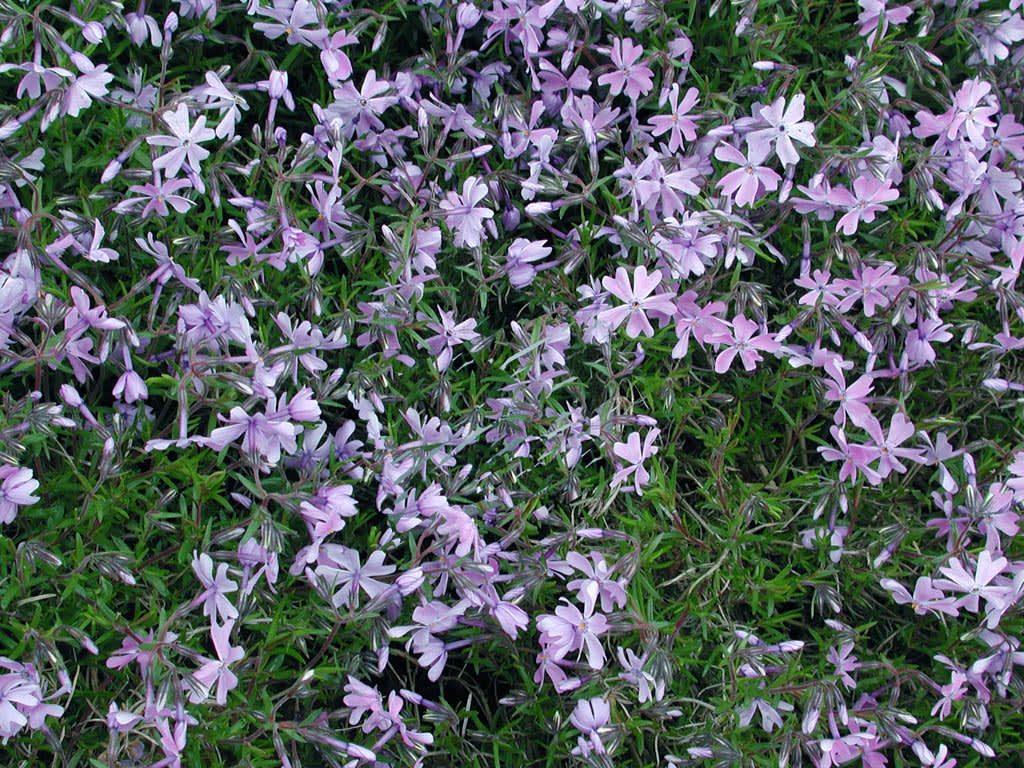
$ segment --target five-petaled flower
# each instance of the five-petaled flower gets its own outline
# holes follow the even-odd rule
[[[844,187],[835,187],[828,193],[827,201],[833,205],[847,209],[847,213],[843,215],[837,223],[837,227],[847,236],[855,233],[860,222],[871,223],[879,212],[886,210],[886,204],[898,198],[899,192],[891,187],[891,179],[880,180],[870,175],[862,175],[853,181],[853,194]]]
[[[610,628],[607,619],[602,613],[594,614],[593,609],[581,611],[573,604],[567,602],[555,609],[555,615],[546,614],[537,617],[536,623],[540,633],[540,645],[547,650],[555,661],[563,659],[568,653],[585,649],[588,663],[593,670],[602,669],[605,659],[605,653],[598,637]]]
[[[767,157],[770,147],[766,144],[749,143],[746,156],[731,144],[723,143],[716,148],[715,157],[721,161],[739,164],[741,167],[728,173],[717,182],[716,186],[721,187],[724,194],[728,196],[735,195],[736,205],[747,206],[754,202],[766,192],[773,191],[778,188],[781,178],[778,173],[771,168],[761,164]]]
[[[192,568],[205,590],[192,602],[196,604],[203,603],[203,614],[209,616],[212,623],[216,623],[218,616],[222,622],[238,618],[238,611],[228,598],[227,595],[238,590],[238,585],[227,576],[228,567],[227,563],[220,563],[214,576],[212,559],[208,553],[197,554],[194,550],[193,555]]]
[[[759,114],[769,127],[755,131],[748,135],[747,140],[751,147],[758,147],[759,155],[763,150],[762,159],[767,156],[769,148],[774,146],[775,152],[784,166],[796,165],[800,158],[792,141],[795,140],[809,147],[815,146],[814,127],[813,122],[803,120],[805,99],[804,95],[797,93],[786,107],[784,97],[780,97],[768,106],[761,107]]]
[[[0,511],[0,524],[8,524],[14,521],[19,507],[29,505],[39,501],[39,497],[33,495],[39,486],[39,482],[34,479],[32,469],[8,465],[0,465]]]
[[[646,313],[651,311],[657,319],[666,321],[674,315],[676,307],[671,293],[665,292],[652,295],[653,291],[661,284],[662,272],[658,270],[648,273],[646,267],[641,265],[635,269],[631,286],[627,271],[621,267],[617,268],[614,278],[606,276],[602,280],[603,287],[626,304],[603,310],[597,314],[598,320],[614,330],[625,321],[627,337],[636,338],[643,332],[645,336],[651,337],[655,334]]]
[[[741,315],[737,315],[732,322],[732,332],[726,340],[726,348],[717,355],[715,362],[715,371],[720,374],[724,373],[729,370],[734,359],[738,354],[746,371],[753,371],[761,358],[760,351],[775,353],[781,348],[781,344],[775,340],[773,333],[762,332],[759,325]]]
[[[153,169],[165,171],[168,178],[176,176],[186,162],[192,170],[198,173],[201,161],[209,156],[210,152],[198,145],[216,137],[215,131],[206,127],[206,116],[198,116],[194,125],[190,126],[187,106],[183,103],[179,103],[175,111],[164,113],[163,120],[174,135],[170,136],[160,135],[147,137],[147,141],[150,145],[167,147],[171,150],[154,160]]]
[[[600,76],[597,81],[599,85],[608,85],[611,96],[624,92],[631,101],[635,101],[639,96],[648,93],[653,87],[653,71],[643,63],[637,64],[643,53],[643,47],[633,44],[631,38],[615,38],[612,45],[611,58],[614,70]]]
[[[425,326],[430,330],[435,331],[436,335],[424,340],[421,345],[433,355],[439,372],[445,371],[452,361],[454,346],[460,343],[471,344],[479,340],[480,336],[475,330],[477,322],[473,317],[456,324],[453,313],[445,310],[439,310],[440,322],[431,321]],[[423,320],[429,319],[421,312],[419,318]]]
[[[641,486],[646,484],[650,479],[650,473],[643,467],[643,462],[658,452],[658,447],[653,443],[660,434],[660,429],[654,428],[647,432],[642,447],[639,432],[631,432],[625,443],[616,442],[613,447],[613,453],[625,462],[626,466],[620,469],[614,474],[611,482],[613,487],[617,487],[632,474],[634,482],[633,488],[638,495],[642,493]]]
[[[218,706],[225,706],[227,698],[227,694],[237,686],[238,678],[228,667],[244,657],[244,649],[239,646],[231,646],[229,637],[236,622],[232,620],[221,624],[212,623],[210,633],[218,659],[206,659],[201,667],[193,676],[196,686],[190,695],[190,702],[201,703],[207,699],[212,689],[216,687],[215,699]]]
[[[495,212],[478,204],[488,195],[488,188],[485,182],[475,176],[471,176],[464,181],[461,195],[456,192],[448,192],[445,199],[438,204],[445,215],[447,225],[454,235],[454,244],[458,247],[467,247],[474,248],[480,245],[485,233],[484,224],[485,220],[493,218]]]
[[[683,138],[691,142],[696,140],[696,125],[689,112],[696,104],[699,98],[699,91],[693,87],[689,88],[680,102],[679,95],[679,87],[678,83],[673,83],[669,96],[670,114],[653,116],[650,120],[653,136],[660,136],[669,131],[668,152],[674,153],[681,148]]]

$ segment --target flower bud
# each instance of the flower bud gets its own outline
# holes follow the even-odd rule
[[[457,7],[456,14],[456,22],[460,28],[469,29],[476,25],[482,16],[482,12],[476,7],[470,3],[462,3]]]
[[[288,76],[287,72],[272,70],[269,77],[268,84],[268,89],[269,95],[273,98],[282,98],[288,88]]]
[[[92,21],[85,24],[82,30],[84,36],[87,41],[93,44],[98,44],[106,37],[106,29],[100,22]]]

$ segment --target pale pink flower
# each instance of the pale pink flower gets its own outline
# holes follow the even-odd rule
[[[872,390],[874,377],[869,374],[862,375],[848,387],[840,370],[837,374],[832,374],[832,380],[828,389],[825,394],[825,400],[832,402],[837,402],[838,406],[834,418],[835,424],[844,425],[848,416],[854,425],[864,426],[872,415],[868,403],[872,400],[869,396]]]
[[[811,121],[803,121],[805,99],[804,95],[799,93],[792,98],[786,107],[784,97],[779,97],[769,106],[761,107],[758,114],[770,127],[752,132],[746,139],[751,147],[758,147],[758,153],[761,159],[767,156],[769,150],[773,146],[778,157],[785,166],[795,165],[800,158],[792,141],[795,140],[809,147],[815,146],[814,125]]]
[[[902,458],[923,464],[927,461],[921,449],[899,447],[908,439],[915,434],[915,426],[898,410],[892,415],[888,431],[883,434],[881,425],[877,419],[870,415],[862,426],[871,436],[879,457],[878,472],[879,476],[884,479],[893,471],[905,473],[907,468],[898,460]]]
[[[434,356],[439,373],[445,371],[452,361],[454,347],[458,344],[471,344],[479,340],[480,336],[475,330],[477,322],[473,317],[456,324],[453,313],[446,310],[439,310],[440,322],[429,321],[426,327],[437,334],[425,340],[420,344]],[[427,320],[429,316],[419,313],[419,320]]]
[[[609,612],[616,607],[624,608],[627,598],[624,579],[615,580],[611,577],[611,569],[600,552],[595,550],[589,553],[593,564],[578,552],[572,551],[566,555],[565,561],[574,568],[584,574],[588,578],[571,580],[567,585],[568,589],[577,590],[577,596],[584,605],[585,610],[593,611],[598,598],[600,598],[602,611]]]
[[[374,131],[382,131],[385,127],[379,116],[391,106],[398,103],[398,97],[390,93],[393,89],[390,81],[377,79],[375,70],[370,69],[365,76],[362,86],[358,91],[350,80],[334,90],[335,101],[328,109],[328,114],[336,114],[343,122],[343,133],[351,139],[357,132],[361,135]]]
[[[384,565],[385,553],[376,549],[368,558],[365,564],[361,565],[359,552],[344,546],[326,543],[321,549],[321,553],[314,573],[327,584],[329,588],[336,590],[331,601],[338,608],[356,609],[359,605],[359,593],[363,592],[372,600],[388,588],[387,583],[379,581],[376,577],[391,575],[397,568],[393,565]]]
[[[833,187],[828,196],[828,202],[833,205],[846,208],[848,212],[839,219],[837,226],[844,234],[851,235],[855,233],[860,222],[871,223],[879,212],[886,210],[886,204],[898,198],[899,190],[891,188],[891,179],[880,180],[871,175],[863,175],[854,180],[853,185],[854,191],[852,195],[845,187]]]
[[[108,93],[107,84],[114,79],[113,74],[107,72],[107,65],[94,66],[88,59],[80,55],[73,58],[74,62],[81,72],[68,86],[64,96],[63,105],[64,114],[74,117],[78,116],[82,110],[90,106],[93,98],[101,98]]]
[[[34,479],[32,469],[8,465],[0,465],[0,520],[0,524],[8,524],[14,521],[19,507],[29,505],[39,501],[39,497],[33,495],[39,486],[39,482]]]
[[[547,649],[555,660],[562,660],[569,652],[586,650],[588,664],[595,670],[603,668],[606,655],[598,637],[609,629],[607,618],[602,614],[593,614],[593,609],[582,612],[574,605],[567,603],[555,609],[555,615],[540,615],[535,621],[541,633],[540,640],[542,647]]]
[[[606,751],[601,738],[600,729],[607,725],[610,719],[610,705],[602,696],[578,701],[576,706],[570,717],[570,723],[583,733],[579,738],[577,747],[572,750],[572,754],[588,756],[592,751],[602,755]]]
[[[485,220],[494,218],[494,211],[478,205],[488,194],[487,184],[475,176],[470,176],[464,181],[461,195],[455,192],[448,192],[445,199],[438,205],[445,215],[447,225],[454,235],[454,244],[458,247],[467,247],[474,248],[480,245],[485,233],[484,224]]]
[[[740,206],[750,205],[766,192],[777,189],[781,180],[779,174],[769,167],[761,164],[767,156],[770,145],[749,143],[747,156],[731,145],[724,142],[715,149],[715,157],[723,162],[738,163],[741,167],[723,176],[716,185],[722,188],[723,193],[728,196],[735,196],[735,203]]]
[[[658,447],[653,444],[660,434],[660,429],[655,428],[647,432],[642,447],[639,432],[632,432],[625,443],[616,442],[613,447],[613,453],[624,461],[627,465],[615,472],[611,482],[613,488],[618,486],[632,474],[634,480],[633,489],[638,495],[642,493],[641,486],[646,484],[650,479],[650,473],[643,467],[643,461],[658,453]]]
[[[617,658],[625,671],[619,674],[620,678],[637,686],[639,702],[642,704],[650,700],[661,701],[665,694],[665,680],[657,678],[643,668],[648,660],[647,652],[640,657],[631,649],[625,649],[620,646],[617,650]]]
[[[1008,567],[1009,561],[1003,556],[994,557],[986,548],[978,556],[974,573],[968,572],[959,558],[953,558],[948,566],[941,567],[940,572],[948,578],[936,580],[935,585],[941,589],[966,593],[958,601],[958,605],[973,613],[977,613],[979,609],[979,597],[998,604],[1003,598],[1006,591],[1005,587],[991,583]]]
[[[649,92],[653,87],[653,71],[642,63],[637,63],[643,53],[643,47],[633,44],[631,38],[615,38],[612,45],[611,58],[614,69],[610,72],[600,76],[597,81],[599,85],[609,85],[609,93],[613,96],[625,91],[626,96],[632,101]]]
[[[773,333],[761,332],[761,326],[741,315],[737,315],[732,322],[732,330],[730,338],[726,340],[726,348],[717,355],[715,362],[715,369],[716,373],[722,374],[728,371],[734,359],[738,354],[746,371],[753,371],[761,358],[760,351],[775,353],[781,348],[781,344],[775,340]]]
[[[180,102],[174,112],[165,112],[162,119],[174,135],[170,136],[160,135],[147,137],[147,142],[153,146],[169,147],[170,151],[153,161],[153,169],[165,171],[168,178],[176,176],[186,161],[192,170],[198,173],[201,161],[209,156],[210,152],[198,145],[216,137],[216,132],[206,127],[206,116],[198,116],[194,125],[190,126],[187,106]]]
[[[627,271],[621,267],[617,268],[614,278],[606,276],[602,280],[603,287],[626,304],[603,310],[598,313],[597,319],[613,330],[627,320],[626,331],[628,337],[637,338],[642,331],[646,337],[653,337],[654,331],[645,313],[652,312],[658,320],[667,320],[675,314],[675,307],[672,294],[667,292],[650,295],[661,283],[662,273],[658,269],[648,274],[646,267],[641,265],[635,269],[631,286]]]
[[[191,692],[190,699],[193,703],[200,703],[206,700],[212,688],[216,686],[216,704],[223,707],[226,703],[227,694],[238,685],[238,677],[228,669],[229,665],[244,658],[244,649],[239,646],[231,646],[229,637],[235,621],[228,621],[221,625],[212,623],[210,633],[217,656],[216,660],[206,660],[202,667],[192,676],[199,688]]]
[[[672,84],[669,97],[670,115],[658,115],[651,118],[649,124],[652,128],[652,136],[658,136],[670,132],[668,147],[669,153],[674,153],[681,148],[683,138],[691,142],[696,140],[696,125],[691,116],[690,112],[697,103],[699,96],[698,89],[690,87],[680,102],[679,97],[679,86],[676,82]]]
[[[210,617],[212,623],[219,618],[224,621],[238,618],[238,612],[228,599],[227,595],[238,590],[238,584],[227,577],[228,564],[220,563],[215,577],[212,558],[206,553],[198,554],[194,551],[193,556],[192,567],[204,590],[192,603],[197,604],[202,601],[204,615]]]
[[[241,437],[242,441],[241,446],[243,452],[251,456],[265,459],[270,465],[277,465],[283,452],[291,454],[297,451],[296,437],[300,430],[299,426],[288,421],[287,413],[280,413],[270,408],[268,403],[267,413],[258,413],[251,416],[238,406],[232,408],[227,419],[220,418],[228,423],[224,426],[214,429],[208,437],[201,440],[202,444],[216,451],[220,451],[228,445]]]

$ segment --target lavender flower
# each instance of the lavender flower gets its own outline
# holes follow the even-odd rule
[[[39,497],[32,494],[39,488],[39,482],[35,480],[31,469],[9,465],[0,465],[0,524],[9,524],[14,521],[19,507],[26,506],[39,501]]]

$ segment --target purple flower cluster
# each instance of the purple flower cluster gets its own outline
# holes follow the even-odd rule
[[[1024,344],[1024,302],[1016,290],[1024,255],[1024,128],[1012,69],[1024,60],[1022,2],[974,16],[968,78],[923,97],[877,64],[901,54],[932,84],[946,64],[904,29],[918,23],[924,39],[937,13],[961,23],[947,1],[891,7],[883,0],[860,0],[856,39],[844,42],[847,91],[823,96],[787,62],[754,62],[757,85],[719,95],[690,67],[700,43],[658,5],[637,0],[512,0],[398,3],[426,32],[429,50],[407,52],[382,13],[338,0],[177,0],[161,21],[145,0],[127,12],[104,1],[84,15],[47,4],[45,18],[3,20],[0,44],[19,52],[0,72],[19,79],[1,131],[0,215],[13,243],[0,265],[0,374],[28,395],[6,394],[0,433],[0,524],[41,562],[65,566],[30,542],[62,487],[43,472],[78,449],[93,465],[63,470],[84,484],[83,516],[106,484],[133,470],[160,478],[204,475],[189,497],[177,488],[144,515],[140,553],[154,530],[179,537],[149,564],[180,554],[188,599],[120,619],[102,671],[120,684],[104,721],[111,745],[135,736],[151,744],[152,768],[179,768],[206,715],[237,705],[282,667],[261,646],[292,599],[333,630],[318,652],[296,631],[304,668],[259,716],[282,766],[312,743],[332,765],[429,765],[437,734],[419,723],[460,717],[417,691],[362,681],[396,673],[398,655],[433,685],[504,657],[566,714],[576,742],[563,753],[604,766],[631,729],[662,734],[684,705],[737,716],[739,732],[760,729],[783,763],[799,748],[815,766],[885,766],[895,751],[933,768],[956,765],[936,734],[986,755],[990,709],[1019,683],[1024,455],[1016,435],[986,442],[936,400],[958,360],[996,404],[1024,390],[1015,354]],[[806,641],[720,615],[729,675],[683,697],[665,655],[689,617],[651,618],[650,592],[700,597],[755,533],[772,529],[805,564],[820,552]],[[730,393],[772,377],[815,404],[803,424],[789,417],[780,468],[799,450],[814,501],[753,527],[755,499],[745,502],[727,540],[694,511],[710,542],[694,539],[680,519],[690,439],[715,444],[698,489],[724,515],[735,484],[777,491],[776,457],[758,456],[745,473],[725,468],[736,423],[757,397]],[[867,554],[874,597],[911,619],[964,628],[961,643],[934,658],[948,684],[912,674],[942,726],[898,710],[904,678],[863,637],[831,576]],[[40,640],[49,667],[0,659],[0,738],[48,728],[74,694],[71,677]],[[81,174],[100,191],[40,199],[59,161],[31,143],[105,114],[123,122],[124,141]],[[246,30],[244,63],[186,73],[177,57],[198,43],[242,40],[217,28],[230,13]],[[932,502],[939,512],[885,527],[880,548],[868,502],[887,492]],[[673,520],[673,531],[712,557],[708,566],[664,547],[624,518],[638,511]],[[126,554],[94,551],[61,579],[93,566],[128,590],[144,579]],[[329,672],[348,681],[328,707],[315,669],[340,635],[362,652]],[[741,3],[733,44],[768,41],[756,3]],[[714,739],[684,747],[691,762],[730,755]],[[282,713],[309,695],[323,706],[291,722]],[[98,59],[118,45],[146,71]],[[176,524],[160,516],[172,496],[181,502]],[[314,86],[284,69],[298,60]],[[383,65],[379,52],[414,54]]]

